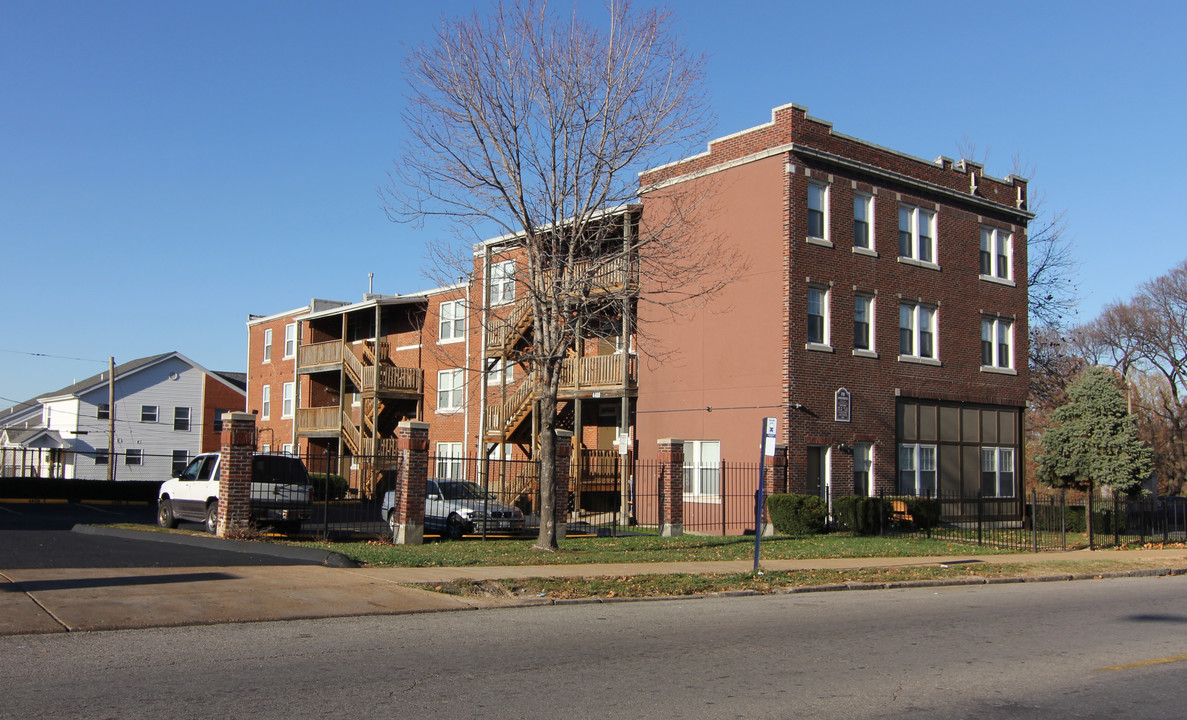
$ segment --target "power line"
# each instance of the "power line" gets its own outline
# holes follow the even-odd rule
[[[24,355],[34,357],[40,357],[88,362],[102,363],[104,364],[109,363],[107,359],[101,360],[57,355],[46,353],[40,353],[6,349],[0,348],[0,352]]]

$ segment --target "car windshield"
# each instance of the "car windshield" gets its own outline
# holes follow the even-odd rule
[[[308,474],[303,464],[295,458],[269,455],[255,455],[252,460],[252,481],[258,483],[294,484],[301,485],[309,484]]]
[[[456,481],[454,482],[440,482],[439,487],[444,498],[450,500],[483,500],[487,498],[487,493],[477,484],[473,482],[464,482]]]

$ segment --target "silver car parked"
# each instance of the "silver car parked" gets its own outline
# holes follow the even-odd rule
[[[438,533],[451,539],[458,539],[467,534],[484,533],[518,533],[524,529],[524,514],[519,508],[501,502],[476,483],[467,481],[429,479],[426,486],[425,531]],[[391,490],[384,495],[381,510],[382,516],[394,531],[396,523],[395,492]]]

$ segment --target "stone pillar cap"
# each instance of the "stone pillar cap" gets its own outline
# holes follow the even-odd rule
[[[418,421],[401,421],[397,426],[403,428],[427,430],[430,428],[430,423]]]
[[[248,421],[255,421],[256,417],[254,414],[248,412],[238,411],[223,412],[222,420],[227,421],[237,421],[241,422]]]

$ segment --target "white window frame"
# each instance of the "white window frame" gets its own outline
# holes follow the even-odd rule
[[[187,432],[191,430],[192,413],[190,407],[184,406],[176,406],[175,409],[173,423],[173,430],[178,431]],[[185,427],[178,427],[183,423]]]
[[[983,316],[981,324],[981,367],[983,371],[1006,370],[1015,370],[1014,322],[1010,319],[993,316]],[[988,348],[990,363],[985,363],[985,355]]]
[[[937,250],[937,216],[935,211],[911,205],[899,205],[899,232],[898,253],[900,258],[931,267],[938,267]],[[920,230],[926,227],[927,235]]]
[[[508,260],[495,263],[492,263],[490,273],[490,302],[491,306],[505,305],[514,301],[515,297],[515,260]]]
[[[859,292],[854,294],[854,354],[876,356],[875,308],[876,298],[873,294]],[[860,305],[864,305],[864,310],[866,317],[866,347],[858,347],[858,313]]]
[[[684,452],[683,473],[684,497],[685,501],[710,502],[721,502],[721,470],[720,440],[693,440],[684,442]]]
[[[829,237],[830,214],[829,209],[829,184],[809,181],[807,192],[807,236],[809,240],[816,240],[831,244]],[[820,224],[819,233],[813,233],[813,220],[818,216]]]
[[[449,480],[465,480],[465,467],[463,449],[463,442],[438,442],[436,447],[434,479]]]
[[[875,248],[874,195],[857,192],[854,195],[854,237],[853,244],[854,250],[859,252],[866,251],[873,252]],[[865,244],[859,244],[859,223],[864,225],[866,237]],[[858,216],[864,214],[864,219]]]
[[[507,384],[511,384],[514,379],[514,363],[507,363],[505,359],[499,358],[487,373],[487,385],[503,385],[504,376]]]
[[[980,279],[1013,284],[1013,232],[987,226],[980,226],[980,237],[979,275]]]
[[[454,300],[441,303],[439,307],[438,337],[440,345],[465,341],[466,325],[466,313],[464,300]]]
[[[938,362],[939,358],[938,347],[938,312],[936,307],[919,303],[905,301],[900,303],[899,326],[900,336],[899,359],[917,361]],[[903,330],[910,331],[911,345],[910,352],[903,352]],[[923,341],[929,333],[931,342],[930,355],[922,354]],[[925,332],[923,328],[925,319],[929,330]]]
[[[159,422],[159,407],[155,405],[141,405],[140,422],[145,423],[155,423]]]
[[[295,455],[294,449],[294,445],[291,443],[286,443],[282,445],[281,452],[286,455]]]
[[[96,405],[96,419],[103,420],[110,420],[110,405],[107,403],[101,403]]]
[[[271,363],[273,332],[272,328],[266,328],[263,333],[262,363]]]
[[[265,385],[262,387],[261,400],[261,419],[265,420],[270,419],[270,385]]]
[[[436,411],[441,412],[455,412],[463,409],[464,401],[464,377],[462,369],[438,370],[437,389],[437,404]]]
[[[293,417],[295,402],[295,384],[292,382],[285,382],[282,386],[282,411],[281,415],[282,419],[287,419]]]
[[[806,298],[805,328],[806,348],[811,349],[831,349],[831,315],[830,311],[831,299],[830,287],[821,285],[809,285]],[[819,338],[814,339],[811,326],[811,319],[819,316],[821,323]],[[818,312],[813,313],[813,304],[818,304]],[[813,297],[818,298],[818,303],[814,303]]]
[[[109,461],[109,454],[107,448],[95,448],[93,457],[95,465],[101,465],[106,466]]]
[[[283,359],[290,359],[295,357],[297,341],[297,327],[296,323],[290,323],[285,326],[284,351]]]
[[[138,466],[143,465],[143,449],[133,448],[125,450],[125,466]]]
[[[900,495],[935,496],[938,480],[937,446],[933,444],[899,443],[899,468],[898,491]]]
[[[869,442],[854,442],[853,446],[854,492],[859,492],[859,474],[864,472],[867,497],[873,497],[876,493],[873,480],[873,462],[874,444]]]
[[[981,447],[981,489],[982,495],[987,497],[1012,498],[1017,495],[1017,470],[1015,460],[1016,454],[1013,447]],[[1008,488],[1004,488],[1003,480],[1008,476]],[[987,484],[992,487],[992,494],[986,493]]]

